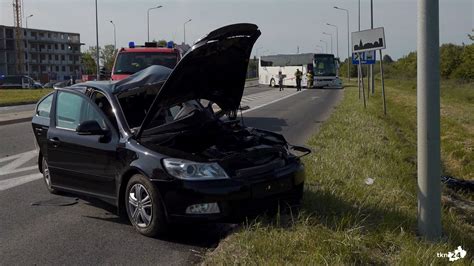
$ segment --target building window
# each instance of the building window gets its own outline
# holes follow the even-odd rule
[[[54,49],[57,50],[58,49],[58,45],[56,44],[54,44]]]
[[[32,31],[31,34],[32,37],[36,37],[37,35],[38,34],[34,31]]]
[[[45,72],[46,70],[46,66],[41,66],[41,72]]]
[[[44,37],[44,33],[40,32],[39,35],[39,37]]]
[[[64,39],[65,35],[64,37],[64,34],[61,34],[60,37],[62,39]]]
[[[48,57],[49,57],[49,60],[52,60],[52,55],[50,53]]]
[[[51,50],[51,46],[52,45],[48,44],[48,49]]]
[[[65,66],[62,66],[62,71],[65,72],[66,70]]]
[[[59,69],[59,66],[55,66],[55,69],[58,73]]]
[[[64,44],[61,44],[61,50],[64,50],[65,48]]]
[[[73,60],[73,56],[71,55],[68,56],[69,61],[72,61]]]
[[[59,56],[57,55],[55,55],[55,60],[58,61],[59,60]]]
[[[48,38],[51,38],[51,33],[49,33],[47,34]]]
[[[64,61],[65,59],[65,55],[61,55],[61,60]]]

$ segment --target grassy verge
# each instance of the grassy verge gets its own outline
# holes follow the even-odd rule
[[[244,225],[242,229],[223,240],[217,249],[209,253],[204,264],[333,264],[395,264],[410,265],[447,264],[448,258],[437,258],[437,252],[446,253],[462,246],[467,252],[467,257],[455,263],[470,265],[474,254],[474,213],[469,195],[457,194],[443,187],[443,225],[444,237],[440,242],[434,243],[422,240],[417,235],[416,156],[416,86],[414,81],[387,81],[388,116],[384,117],[379,91],[369,99],[366,111],[358,98],[357,87],[346,88],[343,100],[331,117],[308,143],[316,151],[305,159],[307,179],[302,210],[297,217],[290,217],[289,222],[283,224],[280,219],[260,220]],[[471,84],[459,85],[447,83],[442,88],[442,150],[444,172],[454,175],[472,179],[473,105],[474,92]],[[368,177],[374,179],[374,183],[368,186],[365,181]]]
[[[0,106],[18,105],[22,104],[35,103],[45,95],[53,89],[4,89],[0,91]]]

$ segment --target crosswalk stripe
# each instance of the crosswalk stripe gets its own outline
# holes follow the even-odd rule
[[[0,191],[6,190],[14,187],[22,185],[26,183],[34,181],[42,178],[42,174],[38,173],[34,173],[36,174],[32,174],[9,179],[3,180],[0,181]]]

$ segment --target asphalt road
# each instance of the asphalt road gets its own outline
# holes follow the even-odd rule
[[[221,238],[230,232],[236,225],[211,225],[179,227],[173,231],[173,236],[165,239],[156,239],[144,237],[135,232],[127,220],[116,216],[114,208],[102,202],[87,198],[78,198],[72,195],[59,196],[48,193],[41,179],[17,184],[9,188],[5,188],[5,180],[27,176],[37,176],[38,171],[34,169],[36,164],[35,147],[30,122],[0,126],[0,230],[0,264],[127,264],[142,265],[155,264],[180,265],[198,262],[208,249],[216,246]],[[342,90],[306,90],[281,100],[260,105],[243,113],[245,125],[266,129],[281,133],[293,144],[304,144],[308,138],[329,115],[333,107],[342,95]],[[250,95],[258,92],[274,90],[278,94],[278,90],[265,87],[247,88],[245,94]]]

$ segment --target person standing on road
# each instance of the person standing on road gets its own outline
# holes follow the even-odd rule
[[[283,85],[283,80],[285,76],[285,74],[284,76],[280,70],[278,74],[279,86],[279,91],[283,91],[284,90]]]
[[[296,72],[295,71],[295,75],[296,83],[297,91],[300,91],[301,90],[301,86],[302,74],[303,74],[298,68]]]
[[[307,81],[307,87],[308,89],[313,87],[313,84],[314,80],[312,71],[308,70],[307,75],[306,73]]]

